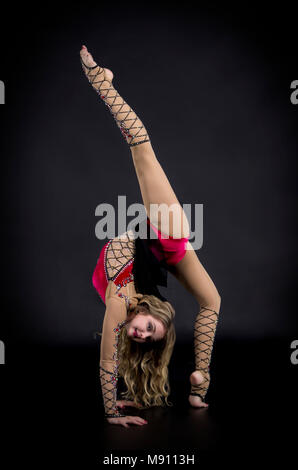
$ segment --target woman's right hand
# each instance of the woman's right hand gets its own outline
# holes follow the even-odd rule
[[[141,425],[148,424],[148,422],[142,418],[135,416],[127,416],[123,417],[120,417],[106,418],[109,423],[112,424],[116,424],[121,425],[127,428],[129,428],[128,423],[132,424]]]

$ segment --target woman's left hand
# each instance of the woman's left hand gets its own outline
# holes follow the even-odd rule
[[[121,400],[117,400],[116,403],[117,406],[121,408],[123,408],[127,406],[130,407],[134,407],[138,408],[141,407],[132,401]]]

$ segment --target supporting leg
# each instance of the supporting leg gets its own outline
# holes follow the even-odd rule
[[[191,375],[191,383],[190,401],[193,406],[200,406],[201,400],[203,401],[210,385],[210,373],[209,371],[213,346],[217,324],[221,301],[220,296],[212,280],[199,260],[197,255],[189,243],[189,250],[187,250],[182,260],[174,266],[170,267],[170,271],[195,298],[200,306],[199,312],[196,317],[194,327],[194,347],[196,372]],[[193,397],[199,397],[196,401]]]

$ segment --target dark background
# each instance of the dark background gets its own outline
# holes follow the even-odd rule
[[[58,447],[68,459],[78,454],[94,463],[101,451],[116,450],[161,449],[198,449],[207,461],[217,453],[228,463],[237,463],[235,447],[243,449],[242,458],[255,457],[258,444],[265,460],[292,455],[294,440],[291,426],[298,417],[294,398],[297,393],[297,367],[290,363],[291,342],[297,338],[296,303],[296,177],[298,105],[290,103],[291,82],[298,79],[297,54],[297,12],[285,2],[280,6],[203,4],[105,3],[85,4],[42,4],[5,5],[6,30],[2,28],[1,80],[5,82],[6,104],[1,107],[2,247],[0,339],[6,344],[6,363],[0,370],[3,409],[7,412],[3,442],[23,450],[19,455],[22,462],[57,457]],[[190,409],[187,400],[193,357],[193,328],[196,308],[194,299],[170,275],[167,296],[176,308],[177,345],[169,367],[175,408],[152,416],[149,429],[104,426],[98,378],[99,342],[94,333],[101,329],[105,309],[90,281],[101,248],[106,241],[95,238],[95,207],[103,201],[116,207],[118,195],[127,195],[127,205],[142,201],[129,149],[109,112],[86,81],[79,60],[79,49],[85,43],[97,62],[113,71],[115,88],[143,120],[156,153],[181,203],[204,204],[204,241],[198,255],[223,298],[213,354],[209,411]],[[160,430],[161,421],[165,427],[157,441],[153,426]],[[268,437],[271,451],[264,450]],[[34,431],[27,434],[32,422]]]

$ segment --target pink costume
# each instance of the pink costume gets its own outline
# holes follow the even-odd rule
[[[185,248],[189,238],[176,239],[170,236],[167,238],[163,238],[163,234],[151,223],[147,216],[147,222],[158,236],[158,239],[148,239],[148,246],[158,261],[164,261],[169,265],[176,265],[184,256],[187,248]],[[109,279],[106,263],[106,253],[113,239],[107,242],[102,249],[95,268],[92,279],[93,285],[105,304],[105,294]],[[117,285],[122,285],[133,280],[132,270],[133,268],[134,256],[131,256],[123,266],[122,268],[113,279],[113,282]]]

